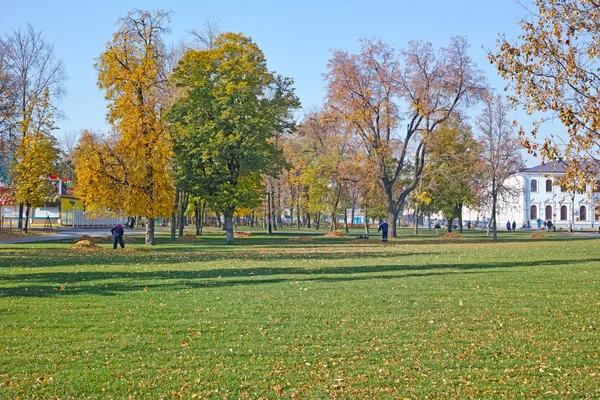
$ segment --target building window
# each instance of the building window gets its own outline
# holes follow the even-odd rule
[[[537,192],[537,180],[532,178],[530,186],[530,191],[533,192]]]
[[[546,182],[546,192],[552,192],[552,181],[551,179],[547,179]]]
[[[563,220],[567,220],[568,216],[566,215],[568,214],[567,210],[567,206],[563,205],[560,210],[560,219]]]
[[[537,220],[538,217],[537,212],[537,206],[533,205],[532,205],[530,209],[530,220]]]
[[[586,221],[587,216],[586,213],[586,207],[581,205],[579,213],[579,217],[580,221]]]
[[[545,208],[545,219],[551,219],[552,217],[552,207],[551,205],[547,205]]]

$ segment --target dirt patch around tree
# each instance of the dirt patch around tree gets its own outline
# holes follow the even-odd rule
[[[301,236],[297,237],[293,237],[288,240],[290,242],[313,242],[314,240],[314,238],[310,236]]]

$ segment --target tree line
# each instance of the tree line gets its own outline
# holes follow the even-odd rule
[[[228,242],[232,242],[235,216],[264,214],[269,198],[274,226],[282,226],[281,213],[285,207],[298,225],[319,225],[326,214],[334,231],[338,214],[359,208],[367,218],[387,218],[395,237],[398,217],[409,205],[419,216],[441,211],[447,219],[460,218],[463,205],[490,211],[494,230],[497,204],[502,197],[511,195],[507,182],[523,165],[518,136],[508,116],[511,106],[519,107],[519,98],[513,96],[509,105],[491,87],[470,56],[466,37],[451,38],[447,46],[437,49],[430,43],[416,40],[397,50],[381,40],[362,40],[360,51],[333,50],[325,71],[326,95],[323,104],[298,117],[300,105],[291,79],[268,69],[265,56],[256,43],[242,34],[220,32],[215,22],[209,20],[201,31],[193,31],[194,41],[170,47],[163,42],[171,12],[134,10],[119,21],[116,32],[96,61],[97,81],[107,100],[109,132],[84,130],[69,160],[76,173],[75,194],[84,200],[88,212],[121,212],[146,218],[146,244],[154,243],[154,219],[170,216],[173,240],[186,214],[204,215],[209,209],[223,216]],[[60,114],[57,105],[64,92],[65,69],[32,26],[5,35],[0,46],[0,119],[3,168],[9,165],[11,183],[17,188],[16,199],[26,210],[43,202],[43,172],[56,167],[60,152],[51,133]],[[498,54],[490,53],[490,59],[511,82],[527,108],[567,110],[551,102],[550,87],[542,92],[546,99],[538,102],[526,76],[538,72],[522,65],[519,50],[500,39]],[[521,138],[526,147],[547,157],[568,157],[584,147],[580,139],[565,152],[547,142],[539,145]],[[581,112],[570,107],[564,122],[578,128],[574,133],[594,129],[594,121],[577,119]],[[48,55],[26,67],[18,64],[18,49],[33,56]],[[21,36],[38,44],[46,53],[18,45]],[[527,62],[545,53],[528,53]],[[538,0],[538,7],[549,7],[549,2]],[[535,40],[534,34],[522,38],[525,42]],[[19,80],[25,69],[30,79]],[[523,22],[524,30],[534,28]],[[545,81],[538,75],[543,90]]]

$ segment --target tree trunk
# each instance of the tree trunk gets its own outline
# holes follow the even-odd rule
[[[22,202],[20,205],[19,203],[18,218],[18,228],[19,230],[23,229],[23,217],[24,205]]]
[[[221,228],[222,227],[220,215],[218,211],[215,211],[216,219],[216,223],[218,228]]]
[[[283,220],[281,216],[282,215],[281,198],[281,185],[278,181],[277,190],[277,222],[280,229],[283,229]]]
[[[347,235],[349,233],[348,216],[347,208],[345,206],[344,209],[344,231]]]
[[[232,208],[224,210],[224,226],[226,234],[226,240],[227,244],[232,244],[234,239],[233,222],[233,216],[234,210],[235,209]]]
[[[297,229],[300,230],[301,228],[301,222],[302,224],[300,212],[299,199],[300,193],[298,193],[298,195],[296,199],[296,213],[297,225]]]
[[[414,230],[414,234],[417,235],[418,233],[418,225],[420,208],[420,204],[418,201],[417,204],[415,208],[415,215]]]
[[[255,210],[253,210],[251,215],[250,218],[250,227],[253,228],[254,226],[256,215]]]
[[[309,211],[306,215],[307,227],[309,230],[311,227],[311,217]]]
[[[317,212],[315,219],[316,230],[319,230],[320,226],[321,218],[321,213],[319,212]]]
[[[368,236],[369,234],[369,228],[368,209],[368,203],[365,203],[364,208],[364,214],[365,228],[365,232]]]
[[[29,204],[28,203],[26,209],[25,213],[24,226],[24,231],[26,234],[28,233],[29,221],[30,208],[31,208]]]
[[[146,218],[145,240],[145,244],[148,245],[154,245],[155,241],[154,232],[155,232],[154,225],[155,219],[153,218]]]
[[[173,211],[171,215],[170,232],[170,237],[172,241],[175,241],[176,239],[176,233],[177,219],[177,215],[175,211]]]
[[[271,221],[273,230],[277,231],[277,220],[275,204],[275,196],[274,191],[271,195]]]
[[[459,203],[458,206],[459,207],[458,214],[458,230],[460,233],[464,233],[462,231],[462,203]]]
[[[179,220],[179,237],[182,237],[184,232],[185,222],[185,212],[187,209],[188,204],[189,200],[189,193],[183,192],[180,198]]]
[[[447,232],[452,232],[452,227],[454,218],[447,218]]]
[[[491,227],[492,225],[493,235],[493,240],[496,241],[497,239],[497,222],[496,215],[497,209],[496,211],[497,205],[497,190],[495,186],[495,177],[493,178],[492,187],[492,219],[490,222]]]
[[[351,213],[351,228],[353,228],[354,230],[355,224],[354,225],[355,214],[356,202],[354,201],[352,202]]]
[[[198,208],[197,206],[197,202],[196,201],[196,206],[194,211],[195,217],[196,236],[200,236],[201,216],[201,212]]]
[[[387,214],[386,212],[391,237],[397,237],[397,224],[396,222],[398,218],[399,213],[399,209],[397,210],[389,210],[388,208]]]

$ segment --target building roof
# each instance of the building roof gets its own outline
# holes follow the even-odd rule
[[[522,169],[520,173],[565,173],[564,166],[564,162],[549,162],[544,164],[540,164],[536,166]]]
[[[523,169],[519,172],[524,173],[547,174],[547,173],[564,174],[566,162],[564,161],[548,161],[550,162],[543,163],[533,167]],[[597,160],[588,160],[579,162],[582,169],[589,170],[589,172],[597,171],[600,167],[600,162]]]

